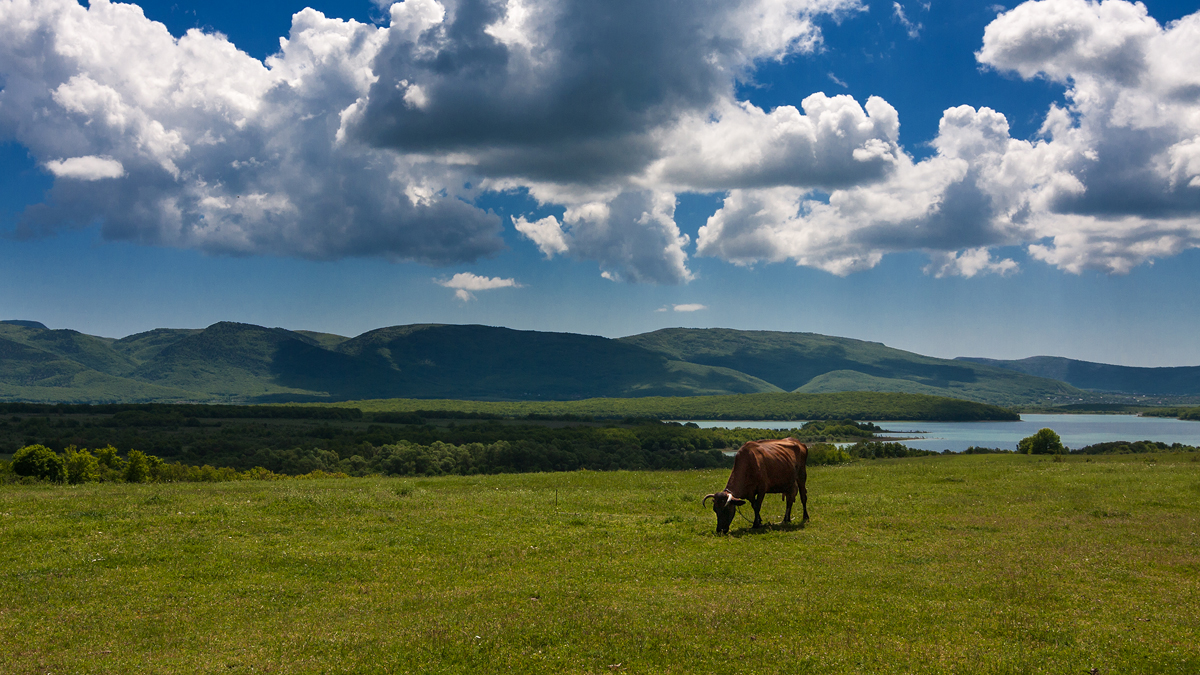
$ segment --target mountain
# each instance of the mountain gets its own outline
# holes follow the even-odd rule
[[[806,333],[675,328],[622,338],[621,342],[642,347],[670,358],[693,363],[730,368],[762,379],[784,390],[806,393],[826,393],[840,391],[874,391],[930,394],[1003,405],[1014,405],[1088,395],[1068,384],[1049,378],[1027,375],[988,365],[928,357],[888,347],[880,343]]]
[[[71,330],[51,330],[36,321],[0,321],[0,400],[60,402],[146,402],[150,401],[247,402],[325,401],[382,398],[446,398],[488,400],[571,400],[602,397],[686,396],[752,393],[870,391],[927,394],[1002,405],[1073,402],[1097,398],[1076,386],[1113,391],[1189,391],[1197,369],[1134,369],[1065,360],[998,362],[977,359],[939,360],[876,343],[814,334],[722,329],[666,329],[619,339],[472,325],[420,324],[382,328],[351,337],[222,321],[204,329],[158,329],[117,339],[92,336]]]
[[[1079,388],[1093,391],[1155,396],[1200,396],[1200,366],[1178,367],[1134,367],[1111,365],[1077,360],[1060,357],[1037,356],[1019,360],[1001,360],[971,357],[961,357],[956,360],[985,364],[1035,376],[1061,380]]]
[[[99,401],[188,400],[191,392],[132,380],[122,375],[134,370],[135,364],[110,348],[112,341],[68,330],[52,330],[3,321],[0,325],[0,400],[16,401],[21,400],[83,403]]]
[[[429,398],[496,398],[518,400],[556,400],[601,397],[620,397],[775,392],[781,390],[759,379],[733,370],[677,362],[641,348],[603,337],[461,325],[409,325],[374,330],[335,346],[337,351],[371,364],[376,376],[363,398],[395,396],[394,391],[412,392],[406,397]]]
[[[303,386],[295,386],[293,371],[305,372],[311,369],[322,369],[327,361],[346,361],[323,348],[312,338],[281,328],[266,328],[248,324],[220,322],[201,331],[182,335],[160,347],[131,374],[134,379],[189,390],[215,398],[242,398],[246,399],[324,396],[327,392],[315,392]]]
[[[504,400],[566,400],[586,398],[779,392],[778,388],[755,377],[724,368],[675,361],[640,348],[602,337],[515,330],[483,326],[417,325],[378,329],[351,339],[330,334],[221,322],[202,330],[159,329],[116,340],[22,325],[0,324],[0,400],[83,402],[201,401],[244,402],[320,401],[390,397]]]

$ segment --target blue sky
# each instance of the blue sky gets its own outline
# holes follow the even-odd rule
[[[53,0],[29,4],[0,3],[0,316],[117,337],[157,327],[202,327],[224,319],[353,335],[385,325],[425,322],[472,323],[617,336],[676,326],[808,331],[871,340],[929,355],[1013,358],[1047,354],[1130,365],[1200,364],[1200,251],[1200,24],[1194,3],[1047,0],[1020,5],[812,0],[673,3],[585,3],[566,0],[318,3],[148,2],[134,8]]]

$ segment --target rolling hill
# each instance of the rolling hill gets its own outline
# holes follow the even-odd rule
[[[417,325],[377,329],[354,338],[221,321],[203,330],[159,329],[116,340],[10,322],[0,325],[0,400],[60,402],[132,402],[155,401],[241,402],[313,401],[395,397],[501,400],[566,400],[601,397],[669,396],[777,392],[781,389],[757,378],[730,369],[676,361],[634,346],[602,337],[514,330],[481,326]]]
[[[880,343],[808,333],[674,328],[623,338],[621,342],[642,347],[670,358],[693,363],[729,368],[763,379],[787,391],[806,393],[825,393],[843,391],[868,391],[930,394],[1003,405],[1012,405],[1088,396],[1085,392],[1061,381],[1019,373],[989,365],[928,357],[888,347]]]
[[[1113,392],[1152,396],[1200,396],[1200,366],[1178,367],[1135,367],[1111,365],[1077,360],[1060,357],[1037,356],[1019,360],[1003,360],[962,357],[958,360],[990,365],[1026,374],[1064,381],[1078,388],[1101,392]]]
[[[91,336],[72,330],[53,330],[33,321],[0,322],[0,400],[47,402],[121,402],[182,401],[230,403],[332,401],[390,398],[542,401],[613,397],[686,396],[762,393],[898,392],[941,396],[1002,405],[1041,404],[1086,400],[1092,395],[1046,370],[1023,372],[1004,363],[938,359],[896,349],[878,343],[813,334],[721,329],[667,329],[620,339],[483,326],[423,324],[381,328],[350,338],[332,334],[223,322],[201,329],[158,329],[118,339]]]

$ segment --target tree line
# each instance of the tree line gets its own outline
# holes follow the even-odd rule
[[[310,430],[312,443],[278,447],[267,445],[227,448],[218,446],[199,463],[189,459],[198,454],[191,448],[173,461],[137,448],[123,454],[111,443],[89,451],[71,443],[59,450],[39,442],[21,447],[0,469],[13,481],[23,477],[67,483],[209,481],[321,474],[359,476],[374,474],[403,476],[589,470],[671,470],[731,467],[731,452],[746,442],[767,437],[799,437],[810,442],[810,465],[844,463],[858,457],[884,456],[879,452],[863,453],[862,448],[878,447],[861,443],[848,451],[821,440],[871,437],[873,425],[844,420],[836,423],[817,422],[791,430],[731,429],[700,429],[696,424],[646,423],[624,426],[505,424],[492,420],[460,426],[404,425],[389,432],[370,424],[365,431],[321,425]],[[910,456],[893,449],[887,456]],[[233,427],[240,434],[255,430]]]
[[[870,440],[880,428],[871,424],[849,420],[810,422],[798,428],[762,429],[701,429],[697,425],[633,418],[609,422],[537,418],[521,420],[480,419],[476,412],[438,421],[411,413],[382,413],[338,419],[273,417],[265,418],[184,417],[172,408],[149,409],[129,408],[104,415],[67,413],[59,415],[0,415],[0,453],[11,453],[24,446],[41,445],[62,454],[68,447],[132,449],[185,465],[231,467],[240,471],[260,466],[279,473],[295,474],[318,470],[343,470],[340,462],[356,456],[352,469],[363,463],[381,472],[383,448],[404,445],[423,448],[470,445],[496,448],[494,456],[484,453],[471,464],[487,471],[567,468],[699,468],[713,465],[712,453],[735,449],[748,440],[791,436],[809,442]]]
[[[41,481],[74,484],[109,482],[145,483],[188,482],[222,482],[236,480],[275,480],[286,478],[348,477],[345,473],[315,470],[305,475],[291,476],[276,473],[260,467],[239,471],[230,467],[196,466],[186,465],[179,462],[167,462],[158,457],[132,449],[123,458],[115,447],[109,446],[91,451],[70,446],[61,454],[41,445],[31,445],[18,450],[10,461],[0,461],[0,483]]]

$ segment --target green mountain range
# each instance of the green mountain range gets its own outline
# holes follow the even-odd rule
[[[602,397],[685,396],[755,393],[867,391],[929,394],[1002,405],[1067,402],[1088,398],[1089,393],[1059,379],[976,361],[938,359],[890,348],[878,343],[813,334],[719,329],[668,329],[619,339],[472,325],[411,325],[382,328],[354,337],[223,322],[201,329],[159,329],[118,339],[91,336],[72,330],[51,330],[33,321],[0,321],[0,401],[65,402],[290,402],[404,398],[490,400],[572,400]]]
[[[962,357],[958,360],[1000,367],[1029,375],[1060,380],[1079,388],[1101,392],[1109,392],[1149,396],[1194,396],[1200,393],[1200,366],[1180,367],[1139,367],[1121,366],[1076,360],[1060,357],[1038,356],[1019,360],[1003,360]]]
[[[619,339],[678,360],[704,365],[724,367],[764,379],[786,391],[805,393],[828,393],[846,391],[898,392],[928,394],[1002,405],[1014,405],[1088,397],[1087,393],[1058,380],[1022,374],[986,365],[928,357],[888,347],[880,343],[806,333],[675,328]]]

